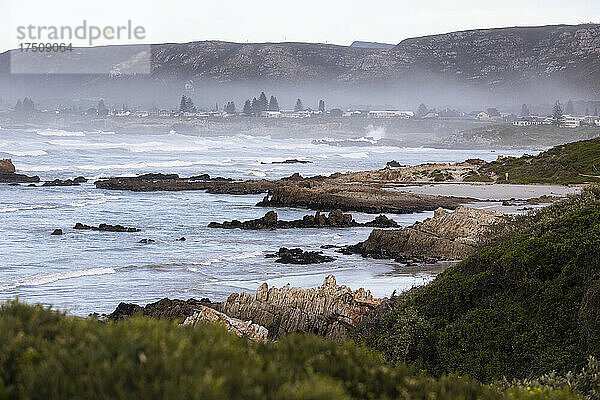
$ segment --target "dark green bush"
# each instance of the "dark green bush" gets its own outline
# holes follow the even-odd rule
[[[363,332],[363,339],[370,346],[383,352],[389,361],[413,363],[435,375],[453,372],[468,374],[486,382],[506,376],[511,379],[537,376],[555,370],[560,374],[583,364],[589,355],[599,355],[598,334],[600,309],[600,189],[592,186],[580,195],[542,210],[535,215],[517,218],[501,238],[445,272],[430,284],[394,299],[394,308],[367,332]]]
[[[309,335],[288,335],[276,343],[253,343],[230,334],[221,326],[206,324],[194,328],[177,326],[167,321],[138,318],[108,323],[68,316],[42,307],[10,302],[0,307],[0,399],[325,399],[501,399],[510,395],[470,379],[449,376],[433,379],[402,365],[394,367],[384,362],[380,354],[365,349],[351,342],[341,344]],[[574,399],[574,395],[562,390],[546,391],[543,398]],[[526,390],[510,388],[511,398],[536,399]]]

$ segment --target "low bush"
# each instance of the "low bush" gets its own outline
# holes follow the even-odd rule
[[[515,398],[520,399],[534,399],[528,391],[512,388],[505,393],[470,379],[447,375],[435,380],[403,365],[394,367],[384,362],[381,355],[349,342],[341,344],[309,335],[289,335],[274,343],[253,343],[232,335],[222,326],[207,324],[194,327],[183,327],[167,321],[139,317],[117,322],[105,322],[68,316],[39,306],[31,306],[13,301],[0,307],[0,399],[306,399],[487,399]],[[544,399],[573,399],[578,398],[566,389],[544,391]]]
[[[435,375],[455,372],[473,376],[485,382],[503,378],[522,379],[556,371],[561,375],[584,363],[589,355],[600,356],[600,187],[591,187],[565,201],[546,208],[534,215],[516,218],[510,227],[504,227],[502,235],[459,264],[448,269],[429,284],[393,299],[391,310],[359,335],[367,345],[384,353],[388,361],[395,363],[408,362]]]

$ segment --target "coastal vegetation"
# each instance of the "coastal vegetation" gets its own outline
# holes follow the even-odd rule
[[[581,194],[542,209],[535,214],[517,217],[506,225],[495,239],[462,262],[440,274],[432,283],[392,298],[391,309],[363,326],[356,335],[370,347],[382,351],[389,362],[413,364],[436,376],[448,373],[468,374],[486,383],[503,379],[531,382],[533,377],[545,376],[540,382],[575,382],[578,375],[589,399],[597,399],[600,386],[597,361],[589,361],[592,374],[577,373],[588,361],[588,356],[600,356],[600,186],[584,188]]]
[[[582,126],[574,128],[565,128],[553,125],[516,126],[512,124],[505,123],[485,126],[468,129],[443,139],[443,143],[447,145],[458,146],[487,146],[491,147],[495,146],[517,148],[536,148],[547,147],[569,142],[588,139],[596,137],[600,135],[600,127],[594,126]]]
[[[502,158],[482,166],[478,173],[483,176],[496,175],[498,182],[506,182],[506,173],[508,173],[508,182],[526,184],[531,183],[572,184],[588,182],[600,182],[600,138],[585,140],[556,146],[536,156],[527,155],[517,158]]]
[[[0,306],[0,399],[94,398],[99,399],[128,398],[161,399],[167,398],[190,399],[390,399],[398,398],[411,399],[578,399],[576,395],[565,389],[537,388],[514,386],[504,389],[481,384],[472,379],[451,375],[431,378],[406,365],[393,366],[383,361],[381,355],[350,342],[340,344],[310,335],[287,335],[275,343],[255,343],[237,337],[218,325],[201,324],[193,328],[178,326],[168,321],[136,317],[117,322],[109,322],[73,317],[39,306],[31,306],[14,301]]]

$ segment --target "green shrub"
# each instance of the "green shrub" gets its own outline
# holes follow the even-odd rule
[[[541,375],[555,370],[562,374],[585,362],[589,354],[599,356],[600,276],[600,187],[591,187],[581,194],[542,210],[535,215],[516,218],[509,229],[505,227],[503,235],[462,262],[440,274],[432,283],[394,299],[392,310],[361,336],[366,344],[383,352],[389,361],[413,363],[435,375],[454,372],[471,375],[486,382],[506,376],[510,379]]]
[[[181,327],[167,321],[140,318],[133,318],[117,322],[102,322],[68,316],[42,307],[10,302],[0,307],[0,399],[262,399],[449,399],[480,400],[509,398],[509,393],[504,394],[495,387],[483,385],[471,379],[447,375],[434,380],[404,365],[392,366],[385,363],[380,355],[350,342],[340,344],[310,335],[289,335],[274,343],[253,343],[230,334],[222,326],[207,324],[194,327]],[[564,389],[546,392],[549,399],[573,399],[578,398]],[[510,388],[510,398],[533,399],[525,390]]]
[[[595,357],[590,356],[585,367],[578,371],[570,371],[565,374],[559,374],[554,371],[535,379],[516,380],[510,381],[505,379],[497,385],[504,390],[508,390],[515,387],[521,388],[526,387],[539,391],[543,388],[568,388],[579,393],[583,394],[586,400],[600,400],[600,363]]]
[[[600,182],[600,138],[585,140],[556,146],[536,156],[526,155],[519,158],[506,158],[488,163],[481,167],[479,172],[484,175],[496,174],[498,182],[521,183],[544,183],[559,184],[593,182]],[[506,182],[505,174],[509,172],[509,178]]]

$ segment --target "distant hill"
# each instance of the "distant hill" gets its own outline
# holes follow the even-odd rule
[[[284,90],[294,87],[294,96],[322,96],[327,93],[331,101],[391,103],[413,104],[428,101],[439,103],[459,100],[468,104],[496,104],[503,101],[529,102],[568,97],[587,98],[600,96],[600,25],[589,25],[567,26],[566,25],[517,28],[483,29],[406,39],[387,51],[380,48],[306,43],[236,43],[212,41],[144,46],[115,46],[78,49],[72,53],[28,54],[25,66],[57,73],[81,65],[81,74],[55,75],[9,75],[11,52],[0,53],[0,89],[11,97],[46,97],[50,95],[72,97],[107,96],[127,96],[146,99],[181,93],[185,81],[193,81],[196,89],[202,88],[208,97],[210,87],[233,99],[240,87]],[[105,74],[86,74],[90,67],[102,66],[125,72],[147,67],[149,74],[124,77]],[[12,55],[18,60],[22,55],[13,50]]]
[[[392,44],[373,42],[355,41],[349,46],[352,47],[364,48],[377,49],[390,49],[396,47],[394,46],[396,45]]]

